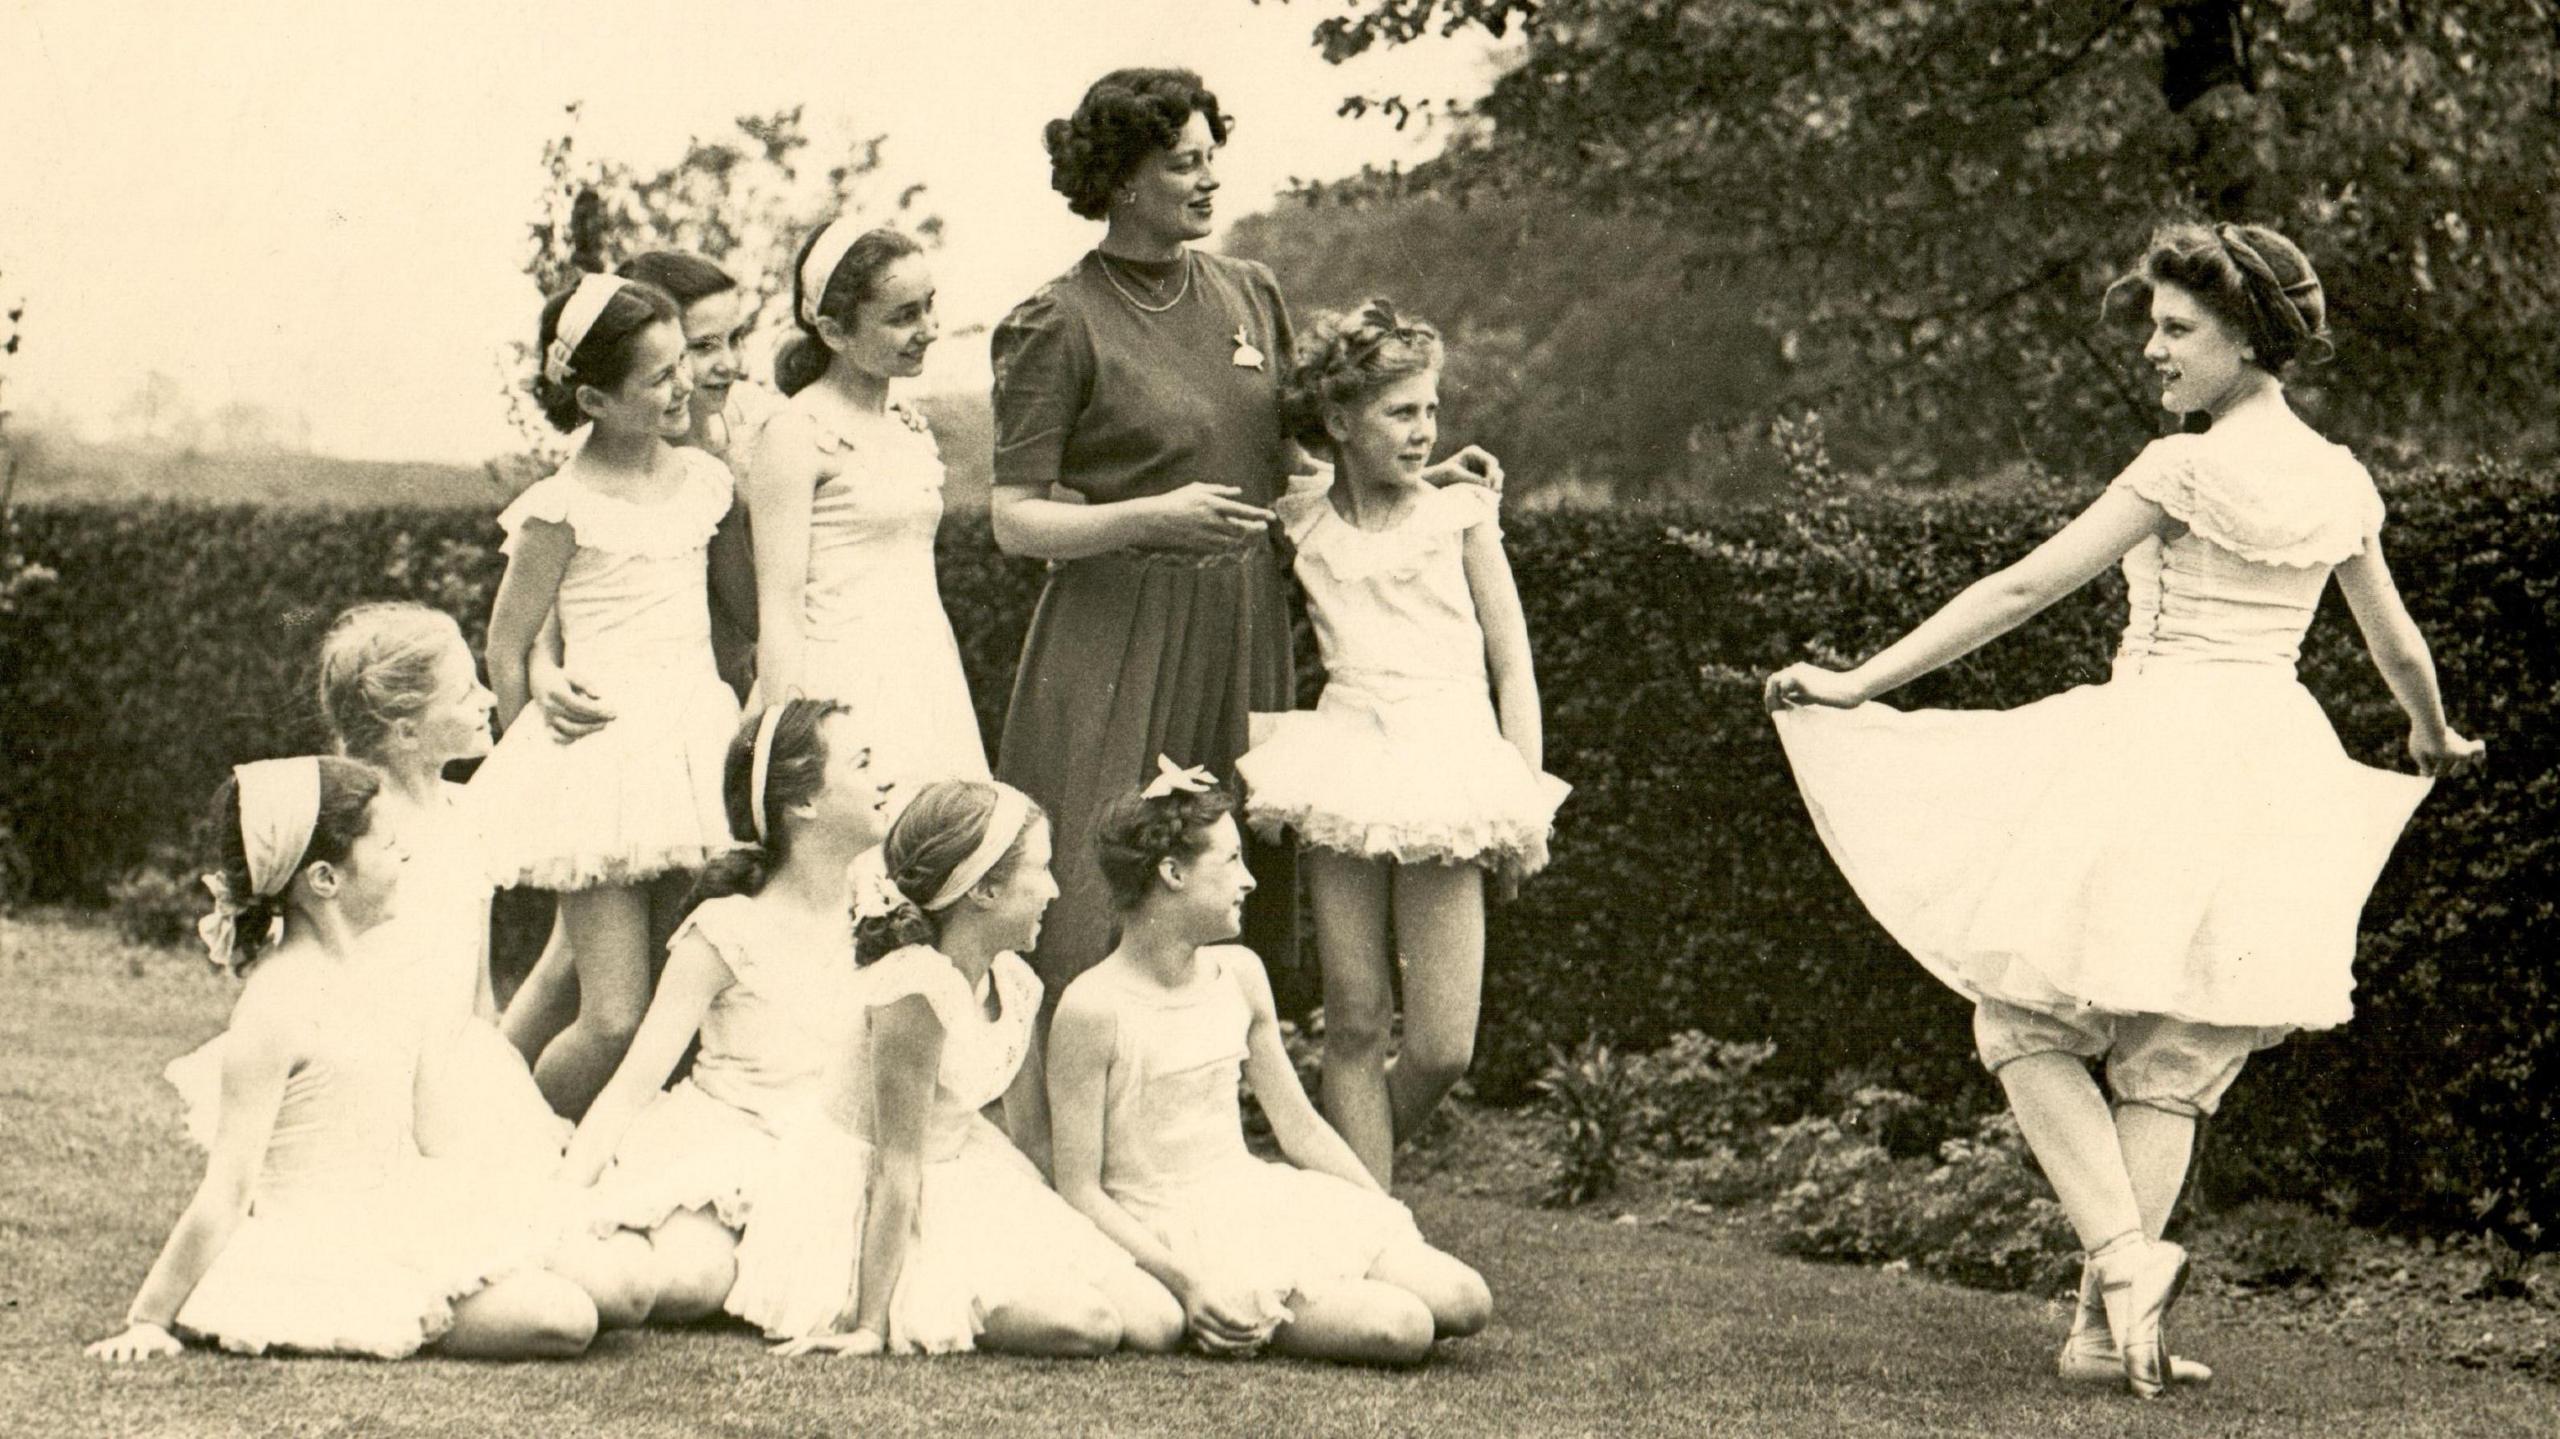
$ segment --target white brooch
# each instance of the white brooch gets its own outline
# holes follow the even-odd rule
[[[1266,356],[1251,343],[1245,326],[1239,325],[1234,337],[1236,347],[1231,360],[1236,367],[1261,370],[1264,366]]]

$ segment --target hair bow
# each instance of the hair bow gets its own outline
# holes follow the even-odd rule
[[[885,918],[912,901],[887,873],[875,871],[863,876],[856,884],[854,914],[857,921]]]
[[[208,873],[203,876],[203,884],[213,897],[215,908],[198,921],[196,931],[207,950],[209,961],[226,974],[233,973],[237,947],[239,918],[244,908],[220,874]],[[270,940],[280,925],[281,916],[277,916],[269,925]]]
[[[1205,793],[1215,786],[1215,778],[1206,768],[1197,766],[1187,767],[1178,766],[1167,756],[1160,753],[1157,760],[1158,774],[1141,791],[1142,798],[1152,800],[1178,793]]]

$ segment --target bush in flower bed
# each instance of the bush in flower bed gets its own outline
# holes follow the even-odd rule
[[[1975,577],[2026,550],[2093,494],[2085,481],[1918,497],[1858,490],[1807,466],[1808,483],[1784,505],[1696,513],[1558,512],[1505,519],[1546,701],[1548,767],[1577,786],[1559,821],[1554,866],[1491,916],[1476,1090],[1493,1103],[1525,1101],[1550,1049],[1595,1037],[1624,1053],[1658,1048],[1683,1031],[1777,1048],[1755,1076],[1800,1097],[1846,1067],[1954,1112],[1994,1097],[1971,1057],[1964,1007],[1899,952],[1857,905],[1813,835],[1757,697],[1758,675],[1788,659],[1868,653]],[[2549,964],[2560,875],[2560,491],[2553,478],[2487,465],[2387,477],[2393,566],[2442,667],[2455,716],[2493,746],[2485,777],[2447,786],[2425,806],[2367,909],[2355,1026],[2297,1039],[2254,1061],[2216,1130],[2210,1180],[2223,1195],[2343,1196],[2347,1213],[2465,1227],[2482,1195],[2560,1234],[2560,999]],[[412,597],[447,606],[476,634],[500,567],[487,515],[394,508],[305,513],[171,505],[23,509],[23,549],[60,577],[24,598],[0,637],[11,715],[0,770],[0,813],[25,851],[34,898],[96,900],[158,842],[178,840],[227,764],[318,742],[304,676],[319,633],[339,607],[364,598]],[[1994,645],[1893,697],[1897,705],[2010,706],[2104,676],[2122,593],[2101,582]],[[938,548],[944,590],[988,739],[996,738],[1041,566],[997,556],[978,516],[954,515]],[[2302,672],[2357,757],[2397,764],[2403,725],[2335,600],[2315,630]]]

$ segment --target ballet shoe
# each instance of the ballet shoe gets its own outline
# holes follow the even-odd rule
[[[2111,1384],[2124,1382],[2125,1371],[2121,1352],[2107,1323],[2106,1312],[2091,1269],[2084,1265],[2073,1324],[2057,1359],[2057,1372],[2062,1381],[2079,1384]],[[2204,1363],[2172,1355],[2168,1360],[2169,1382],[2173,1385],[2204,1385],[2212,1383],[2215,1371]]]
[[[2107,1317],[2107,1327],[2120,1352],[2123,1377],[2129,1392],[2142,1399],[2164,1397],[2176,1376],[2169,1361],[2165,1319],[2182,1291],[2187,1272],[2187,1255],[2181,1247],[2167,1241],[2151,1240],[2125,1244],[2089,1262]]]

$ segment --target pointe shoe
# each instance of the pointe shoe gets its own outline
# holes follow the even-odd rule
[[[2187,1271],[2187,1255],[2181,1247],[2167,1241],[2151,1240],[2123,1246],[2107,1256],[2092,1259],[2089,1266],[2107,1316],[2107,1327],[2121,1353],[2123,1377],[2130,1393],[2147,1400],[2162,1397],[2176,1377],[2169,1362],[2165,1319],[2182,1291]]]
[[[2079,1384],[2117,1384],[2125,1381],[2122,1353],[2107,1325],[2106,1312],[2091,1268],[2084,1266],[2073,1324],[2057,1359],[2057,1372],[2062,1381]],[[2169,1382],[2173,1385],[2204,1385],[2212,1383],[2215,1371],[2208,1365],[2173,1355],[2168,1360]]]

